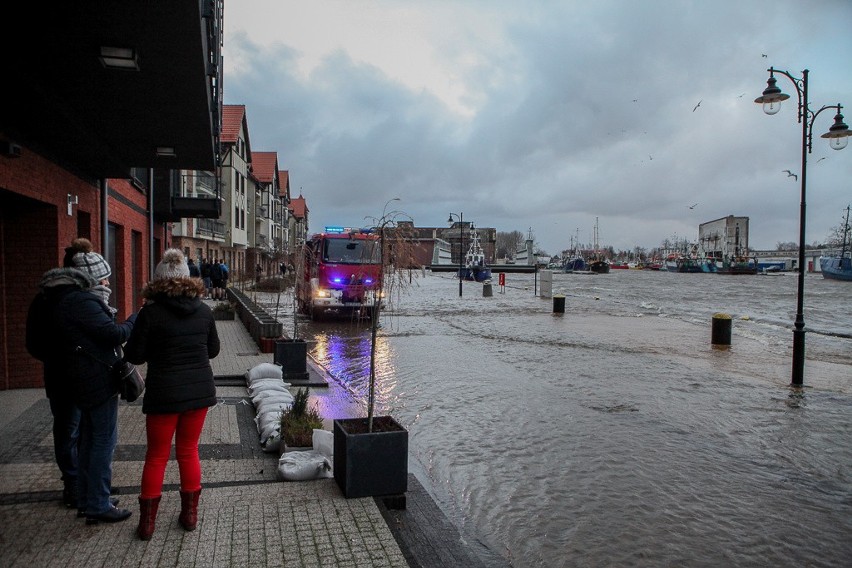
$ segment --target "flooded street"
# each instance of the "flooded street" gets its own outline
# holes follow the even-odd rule
[[[805,292],[805,319],[808,331],[804,389],[789,388],[796,279],[792,274],[761,276],[686,274],[630,270],[603,275],[555,274],[553,291],[566,294],[566,314],[553,314],[551,300],[535,297],[535,275],[508,274],[505,294],[494,283],[494,297],[483,297],[481,284],[466,282],[461,299],[453,275],[413,272],[382,315],[377,356],[378,412],[395,416],[410,431],[410,469],[468,538],[506,558],[514,566],[840,566],[852,556],[852,288],[808,274]],[[355,395],[366,399],[369,364],[369,331],[366,323],[300,321],[312,355]],[[710,346],[711,318],[716,311],[733,315],[732,347],[724,351]],[[267,305],[277,303],[273,295],[265,295]]]

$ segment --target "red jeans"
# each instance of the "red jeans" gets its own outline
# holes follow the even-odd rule
[[[201,490],[201,469],[198,451],[198,444],[208,409],[204,408],[176,414],[146,414],[147,449],[141,484],[141,498],[155,498],[160,496],[173,438],[175,439],[175,452],[180,474],[180,490],[188,492]]]

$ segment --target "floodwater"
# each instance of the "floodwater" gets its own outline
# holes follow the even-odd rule
[[[852,285],[807,274],[804,294],[807,349],[804,389],[789,387],[797,279],[795,274],[756,275],[685,274],[621,269],[605,275],[554,274],[553,292],[567,295],[565,314],[554,314],[552,301],[535,296],[539,277],[508,273],[505,292],[494,281],[492,297],[483,297],[481,284],[465,282],[462,298],[452,274],[405,273],[391,291],[390,304],[382,314],[376,354],[377,414],[391,414],[410,430],[410,468],[468,540],[520,567],[625,566],[848,566],[852,557]],[[299,321],[312,355],[355,395],[366,399],[369,377],[369,330],[366,323]],[[731,348],[715,350],[710,344],[712,315],[720,311],[733,316]]]

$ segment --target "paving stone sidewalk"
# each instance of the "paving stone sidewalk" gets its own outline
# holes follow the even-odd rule
[[[259,445],[253,409],[244,385],[235,384],[234,378],[261,362],[272,362],[274,355],[260,352],[240,322],[216,322],[224,350],[213,362],[215,376],[231,378],[217,386],[218,404],[210,409],[200,443],[203,478],[198,530],[187,533],[176,523],[180,507],[177,465],[172,456],[166,474],[163,498],[153,539],[145,543],[134,536],[139,511],[137,498],[145,450],[144,418],[140,401],[130,404],[122,402],[119,409],[119,441],[114,460],[113,485],[118,488],[122,506],[135,513],[127,522],[89,526],[60,504],[61,484],[53,459],[50,409],[42,389],[0,391],[0,564],[5,567],[62,566],[200,566],[361,567],[503,566],[503,562],[461,538],[414,477],[410,476],[407,511],[390,511],[374,498],[345,499],[333,479],[286,483],[277,479],[278,454],[263,453]],[[361,406],[331,379],[328,387],[310,389],[324,417],[362,416]],[[310,364],[310,373],[324,374],[317,366]]]

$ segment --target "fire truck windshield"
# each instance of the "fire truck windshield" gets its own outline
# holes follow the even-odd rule
[[[378,241],[358,239],[354,240],[346,239],[326,239],[324,242],[323,260],[330,263],[353,264],[377,264],[381,262]]]

